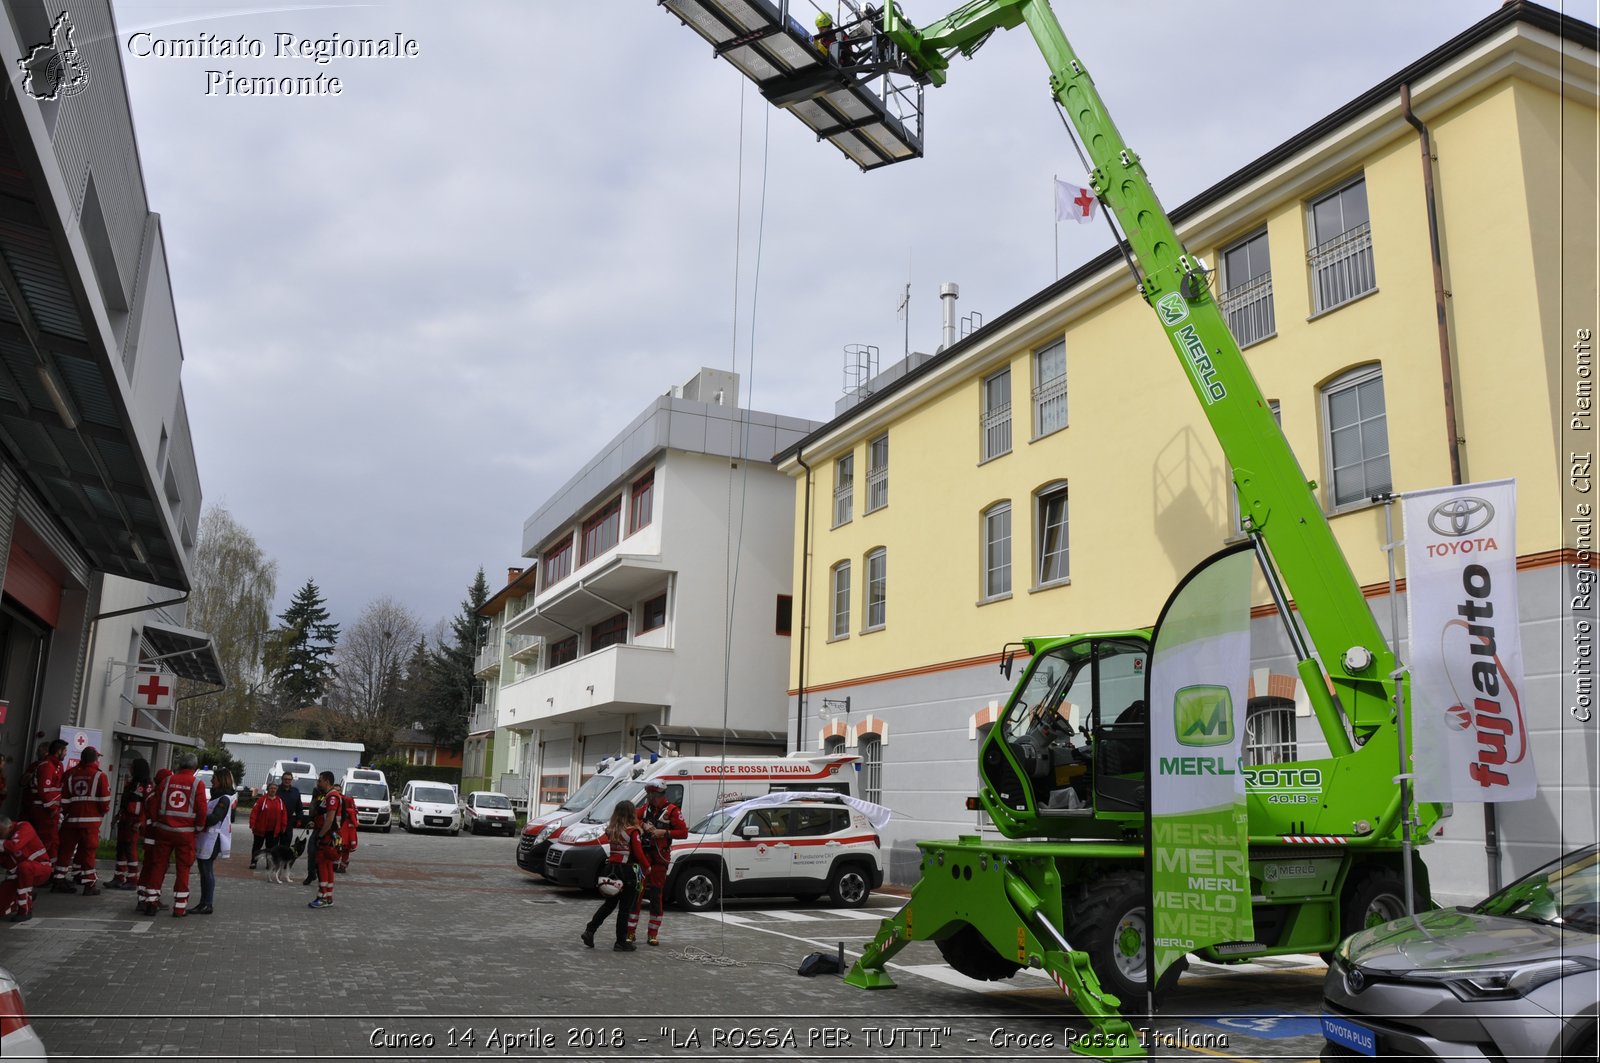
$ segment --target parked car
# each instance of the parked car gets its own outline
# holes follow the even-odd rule
[[[387,780],[385,774],[382,770],[368,767],[347,768],[341,784],[342,788],[353,782],[373,782],[381,784],[387,787]]]
[[[517,825],[516,816],[508,796],[499,792],[485,791],[473,791],[468,794],[463,806],[463,826],[474,835],[487,831],[502,832],[509,837],[516,835]]]
[[[1595,1060],[1600,988],[1600,844],[1574,851],[1505,887],[1476,906],[1434,910],[1362,930],[1341,943],[1331,961],[1324,987],[1323,1031],[1328,1043],[1322,1057],[1405,1056],[1416,1058]]]
[[[18,984],[9,971],[0,966],[0,1058],[16,1059],[21,1058],[39,1059],[48,1058],[45,1047],[30,1023]]]
[[[407,831],[425,830],[446,830],[453,836],[459,833],[461,825],[461,811],[454,789],[447,783],[424,781],[412,781],[407,784],[400,797],[396,815],[400,826]]]
[[[357,811],[358,829],[371,827],[388,834],[391,829],[392,815],[389,789],[385,783],[372,781],[350,780],[342,786],[343,792],[354,801]]]
[[[693,911],[715,908],[720,898],[791,895],[808,902],[827,894],[834,906],[861,907],[883,882],[881,840],[864,815],[836,800],[808,798],[776,806],[716,812],[692,826],[687,838],[674,843],[667,883],[668,896],[680,907]]]

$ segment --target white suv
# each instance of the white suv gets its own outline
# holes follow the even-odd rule
[[[461,812],[455,790],[447,783],[427,781],[409,781],[399,799],[396,820],[401,828],[408,831],[427,830],[445,830],[453,836],[459,833],[461,825]]]
[[[714,813],[690,828],[688,838],[674,842],[667,891],[678,906],[695,912],[716,907],[719,897],[792,895],[809,902],[827,893],[834,905],[845,907],[864,906],[873,890],[882,885],[881,839],[863,814],[838,801],[807,798],[778,805]]]

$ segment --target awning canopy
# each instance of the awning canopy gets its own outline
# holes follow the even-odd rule
[[[146,621],[143,627],[143,637],[153,651],[153,662],[182,678],[226,688],[226,681],[209,635],[197,631]]]
[[[687,753],[685,747],[693,747],[697,755],[712,755],[725,745],[734,750],[742,752],[752,749],[775,749],[782,752],[787,750],[787,736],[782,732],[761,730],[646,724],[639,729],[638,743],[652,749],[665,745],[673,746],[680,755]]]

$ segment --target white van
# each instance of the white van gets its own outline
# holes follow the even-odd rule
[[[555,810],[536,817],[531,814],[519,840],[515,860],[520,870],[543,877],[545,873],[545,859],[551,839],[559,828],[568,822],[575,822],[620,781],[630,776],[635,767],[644,762],[620,755],[603,759],[596,774],[590,777]]]
[[[357,829],[371,827],[385,833],[390,833],[392,822],[392,812],[390,792],[386,782],[347,777],[341,788],[357,807]]]
[[[644,802],[644,782],[657,778],[666,784],[668,800],[677,805],[690,825],[718,809],[775,791],[812,791],[856,796],[858,755],[799,752],[783,756],[671,757],[639,766],[597,799],[585,814],[551,832],[545,864],[545,877],[553,883],[592,888],[607,854],[603,843],[604,825],[619,801]]]
[[[367,767],[347,768],[341,783],[341,788],[346,788],[351,782],[376,782],[387,788],[387,780],[383,770]]]
[[[448,783],[425,780],[413,780],[407,783],[399,799],[399,805],[396,815],[401,828],[408,831],[431,830],[443,830],[454,836],[458,834],[461,826],[461,811],[455,789]]]

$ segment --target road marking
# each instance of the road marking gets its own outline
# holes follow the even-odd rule
[[[779,921],[800,922],[811,922],[824,920],[826,916],[810,913],[786,910],[763,911],[763,914]]]
[[[36,916],[31,919],[17,925],[13,928],[20,931],[39,930],[102,933],[112,932],[135,933],[147,933],[154,924],[150,921],[114,920],[73,917],[54,917]]]

